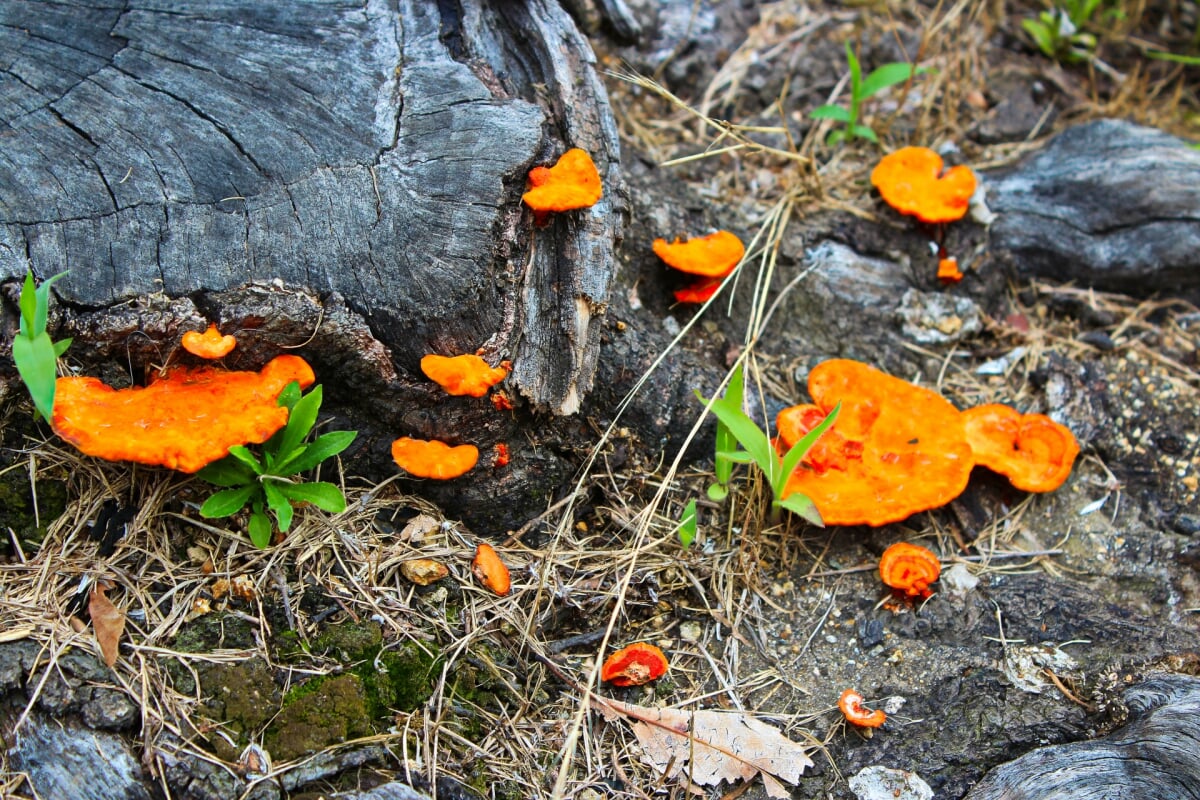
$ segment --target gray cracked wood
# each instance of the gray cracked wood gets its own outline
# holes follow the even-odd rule
[[[173,297],[279,280],[320,294],[339,293],[389,349],[398,367],[413,373],[423,352],[468,352],[484,345],[492,356],[514,355],[517,388],[537,407],[570,414],[589,390],[622,218],[623,203],[615,128],[586,42],[557,2],[541,0],[499,10],[483,0],[431,3],[409,0],[288,4],[95,0],[72,4],[29,2],[0,5],[0,136],[0,277],[71,271],[58,287],[62,301],[95,309],[157,291]],[[590,150],[607,182],[603,203],[533,233],[519,199],[529,167],[550,161],[570,145]]]

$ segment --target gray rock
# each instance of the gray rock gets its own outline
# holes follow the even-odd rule
[[[9,750],[10,761],[15,770],[27,772],[32,787],[39,797],[78,800],[151,800],[151,796],[143,782],[143,774],[139,762],[124,740],[116,735],[87,729],[69,720],[57,720],[35,712],[29,716],[15,738],[15,743]]]

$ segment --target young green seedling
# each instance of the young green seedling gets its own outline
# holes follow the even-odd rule
[[[1022,27],[1031,37],[1041,52],[1049,58],[1070,63],[1089,60],[1094,54],[1097,42],[1094,35],[1081,30],[1089,21],[1105,0],[1060,0],[1050,9],[1039,13],[1038,17],[1022,19]]]
[[[322,399],[322,389],[319,385],[302,397],[298,383],[292,382],[280,395],[278,403],[289,408],[288,424],[263,444],[261,459],[244,446],[231,447],[228,456],[201,469],[196,475],[212,484],[226,488],[213,494],[201,505],[200,514],[207,518],[219,518],[233,515],[245,507],[250,506],[249,535],[254,545],[262,549],[269,545],[274,527],[266,511],[271,512],[280,531],[287,533],[293,520],[295,503],[307,502],[327,512],[338,513],[345,510],[346,500],[339,486],[324,482],[305,482],[291,477],[312,469],[349,446],[358,434],[353,431],[335,431],[323,434],[311,442],[304,443],[315,424]]]
[[[863,78],[860,63],[853,51],[850,42],[845,41],[845,51],[850,73],[850,103],[848,107],[836,104],[822,105],[810,112],[810,118],[820,120],[831,120],[843,123],[845,127],[830,133],[826,140],[826,145],[833,146],[845,141],[850,141],[857,137],[877,142],[878,138],[873,129],[859,121],[863,102],[888,87],[908,81],[915,75],[930,72],[928,68],[915,68],[909,63],[890,63],[882,65]]]
[[[35,416],[39,413],[48,420],[52,418],[57,374],[56,361],[72,343],[70,338],[54,342],[46,331],[51,287],[53,283],[67,274],[63,272],[51,277],[35,288],[32,272],[27,272],[19,299],[20,317],[19,331],[13,342],[12,355],[20,376],[30,394],[35,407]]]

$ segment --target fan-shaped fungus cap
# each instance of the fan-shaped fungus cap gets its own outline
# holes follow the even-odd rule
[[[743,243],[736,235],[728,231],[721,230],[705,236],[682,241],[678,238],[670,243],[660,237],[653,242],[653,251],[669,266],[679,271],[711,278],[722,278],[730,274],[744,256],[745,250]]]
[[[707,279],[695,282],[673,292],[674,299],[679,303],[700,304],[707,302],[716,292],[722,283],[722,279]]]
[[[920,511],[938,507],[957,497],[966,487],[974,461],[958,410],[940,395],[851,360],[837,359],[821,363],[811,370],[807,387],[815,405],[781,413],[796,416],[780,426],[780,440],[789,448],[840,402],[842,406],[837,421],[789,478],[784,495],[798,490],[812,500],[827,525],[880,525],[902,520]]]
[[[479,356],[474,354],[467,354],[450,357],[432,354],[422,357],[421,368],[425,375],[438,384],[449,394],[457,396],[483,397],[490,387],[505,379],[510,369],[509,361],[502,362],[500,366],[493,368]]]
[[[192,331],[184,333],[181,340],[181,345],[188,352],[203,359],[220,359],[229,353],[235,348],[237,341],[233,335],[221,335],[215,323],[209,325],[208,329],[203,333]]]
[[[937,275],[938,279],[944,283],[956,283],[962,280],[965,275],[960,271],[956,257],[939,258]]]
[[[888,547],[881,556],[879,567],[880,577],[884,584],[909,597],[917,597],[928,598],[932,593],[928,587],[939,578],[941,566],[937,556],[926,548],[906,542],[898,542]]]
[[[581,149],[575,148],[566,151],[552,167],[535,167],[528,173],[528,189],[521,198],[537,215],[542,216],[552,212],[559,212],[592,206],[602,198],[602,187],[600,175],[589,154]]]
[[[66,377],[57,379],[52,425],[57,434],[84,453],[109,460],[161,465],[190,474],[228,454],[230,446],[263,442],[287,423],[288,409],[277,404],[278,395],[292,380],[307,388],[316,379],[309,365],[299,356],[285,355],[274,358],[259,372],[233,372],[206,366],[195,369],[175,368],[152,380],[147,386],[115,390],[93,377]]]
[[[391,454],[397,465],[413,476],[441,480],[447,480],[461,476],[474,467],[478,459],[478,450],[474,445],[466,444],[453,447],[437,440],[424,440],[402,437],[395,440],[391,447]]]
[[[839,698],[838,706],[848,722],[860,727],[874,728],[882,726],[886,720],[886,713],[881,710],[869,710],[863,704],[863,697],[853,689],[846,689]]]
[[[902,214],[915,216],[925,223],[944,223],[961,219],[966,213],[970,199],[976,190],[976,177],[968,166],[955,166],[943,174],[943,160],[935,151],[922,147],[905,147],[884,157],[872,172],[871,181],[887,204]]]
[[[668,670],[669,662],[660,648],[648,643],[638,642],[612,653],[604,662],[601,672],[601,680],[622,687],[641,685],[661,677]]]
[[[962,412],[967,440],[973,451],[976,463],[1007,476],[1014,487],[1027,492],[1047,492],[1058,488],[1068,477],[1080,448],[1070,429],[1041,414],[1023,414],[1003,404],[986,404]]]
[[[492,546],[486,543],[481,543],[477,546],[472,565],[472,571],[477,580],[497,595],[504,596],[509,593],[511,586],[511,577],[508,569]]]

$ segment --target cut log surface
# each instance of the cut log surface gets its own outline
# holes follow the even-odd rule
[[[1200,798],[1200,679],[1184,676],[1163,676],[1129,689],[1124,696],[1132,721],[1105,738],[1035,750],[990,772],[967,796],[965,800],[1185,800]]]
[[[20,277],[29,265],[41,277],[70,270],[56,287],[61,301],[99,310],[154,292],[176,297],[277,281],[319,294],[338,293],[391,351],[397,366],[413,374],[424,352],[470,352],[483,345],[493,357],[514,357],[516,386],[536,407],[571,413],[589,389],[623,213],[616,133],[589,45],[554,0],[492,6],[483,0],[277,3],[156,1],[59,3],[30,1],[0,6],[0,52],[7,54],[0,89],[4,145],[0,160],[0,277]],[[551,161],[572,145],[591,152],[607,184],[602,203],[533,232],[519,199],[529,167]]]

